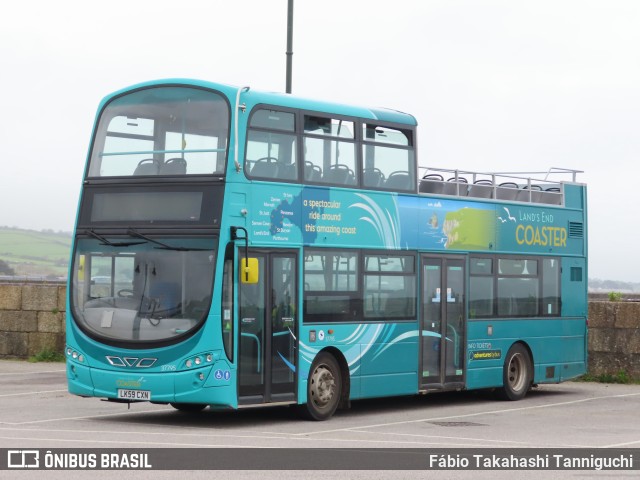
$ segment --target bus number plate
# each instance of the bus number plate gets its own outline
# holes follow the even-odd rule
[[[150,401],[151,397],[151,391],[140,390],[122,389],[118,389],[117,393],[119,399],[133,400],[146,401]]]

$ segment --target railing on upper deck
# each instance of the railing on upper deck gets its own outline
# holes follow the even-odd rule
[[[575,183],[577,175],[583,171],[553,167],[545,172],[493,172],[493,173],[420,167],[419,193],[422,194],[480,198],[532,203],[537,203],[557,205],[564,205],[564,184],[570,182]]]

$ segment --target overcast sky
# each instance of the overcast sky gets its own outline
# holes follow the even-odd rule
[[[636,210],[640,196],[640,0],[545,0],[525,1],[439,0],[295,0],[293,93],[327,100],[393,108],[414,114],[419,122],[418,150],[421,166],[492,171],[516,170],[527,171],[561,167],[586,171],[577,178],[589,186],[590,277],[640,282],[637,254],[640,224]],[[190,77],[274,91],[285,90],[286,0],[112,0],[108,2],[27,0],[4,5],[0,42],[2,112],[0,120],[2,147],[0,198],[0,225],[34,229],[72,230],[83,169],[96,108],[104,95],[137,82],[158,78]]]

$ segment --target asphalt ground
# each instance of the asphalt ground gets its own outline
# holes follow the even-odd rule
[[[74,396],[67,393],[64,363],[37,363],[3,360],[0,364],[0,449],[215,448],[392,448],[415,449],[456,448],[491,449],[640,448],[640,386],[574,382],[538,386],[519,402],[500,401],[490,392],[435,393],[431,395],[355,401],[350,410],[340,411],[327,422],[312,422],[299,419],[291,408],[279,407],[222,412],[206,410],[197,414],[185,414],[167,406],[139,402],[130,406]],[[639,478],[640,472],[581,471],[376,471],[356,470],[339,472],[332,469],[329,458],[326,471],[188,471],[188,478],[256,478],[281,480],[291,478],[474,478]],[[147,479],[180,478],[180,471],[91,471],[91,478]],[[0,478],[87,478],[87,471],[0,471]]]

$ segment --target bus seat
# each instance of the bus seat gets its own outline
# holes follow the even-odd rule
[[[531,185],[531,192],[528,186],[524,186],[519,192],[517,200],[527,202],[532,201],[530,202],[540,203],[542,196],[542,187],[539,185]],[[529,198],[529,194],[531,194],[530,200]]]
[[[304,166],[304,180],[309,181],[316,182],[321,180],[322,176],[322,171],[320,167],[316,165],[309,161],[305,161]]]
[[[331,183],[341,185],[355,185],[355,177],[354,172],[346,165],[340,164],[330,165],[329,170],[325,172],[323,180],[327,183]]]
[[[442,175],[438,174],[427,174],[420,180],[419,189],[420,193],[430,193],[437,194],[442,193],[443,187],[443,179]]]
[[[376,168],[368,168],[363,170],[363,185],[366,187],[379,187],[383,185],[384,181],[384,176],[380,169]]]
[[[542,197],[541,201],[548,204],[559,205],[562,203],[562,195],[559,187],[549,187],[542,193]]]
[[[468,195],[473,197],[482,198],[493,198],[493,184],[491,180],[485,179],[479,179],[474,182],[468,189]]]
[[[385,316],[390,318],[397,317],[401,318],[406,317],[412,313],[410,310],[411,301],[408,297],[404,296],[389,295],[385,300],[383,310]]]
[[[468,182],[466,178],[462,177],[458,177],[456,182],[456,176],[448,179],[446,183],[443,186],[443,193],[449,195],[455,195],[466,196],[468,188]],[[459,190],[457,189],[459,185]]]
[[[164,163],[160,167],[160,175],[185,175],[187,170],[187,161],[183,158],[171,158]]]
[[[295,163],[285,165],[281,163],[278,168],[279,172],[279,178],[283,180],[296,180],[298,176],[297,173],[297,164]]]
[[[256,161],[250,171],[251,177],[274,178],[278,178],[278,163],[276,159],[269,157],[265,157],[260,159]]]
[[[505,182],[498,185],[496,192],[496,198],[503,200],[515,200],[518,195],[519,187],[516,183],[512,182]]]
[[[400,190],[413,190],[414,188],[411,181],[411,177],[407,171],[397,171],[391,173],[387,179],[384,186],[389,189]]]
[[[134,176],[145,175],[158,175],[160,168],[160,164],[157,160],[153,159],[142,159],[138,164],[133,173]]]

